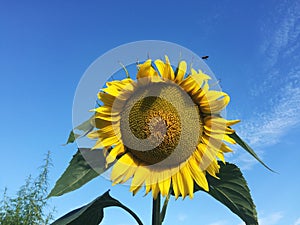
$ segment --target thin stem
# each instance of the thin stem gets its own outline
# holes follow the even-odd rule
[[[152,217],[152,225],[161,225],[160,212],[160,200],[161,202],[160,192],[155,200],[154,198],[153,200]]]

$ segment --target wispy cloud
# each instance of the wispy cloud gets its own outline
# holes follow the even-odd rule
[[[288,2],[282,1],[284,2],[279,3],[276,18],[270,18],[274,24],[278,28],[267,33],[265,29],[264,31],[266,36],[263,45],[261,46],[262,52],[266,57],[267,63],[268,68],[273,68],[281,57],[287,57],[294,53],[294,52],[299,46],[299,42],[297,41],[299,37],[300,31],[299,21],[300,13],[300,5],[299,1]]]
[[[208,224],[211,225],[224,225],[228,224],[227,221],[221,220],[219,221],[218,221]]]
[[[181,213],[177,215],[177,219],[181,222],[183,222],[187,219],[187,215],[183,213]]]
[[[281,141],[282,137],[293,128],[300,124],[300,119],[299,115],[300,107],[300,40],[300,1],[295,1],[291,4],[284,3],[280,6],[275,18],[270,19],[281,18],[274,24],[271,25],[276,27],[276,29],[268,31],[262,46],[262,53],[265,59],[263,73],[267,74],[253,91],[258,99],[264,98],[265,101],[259,112],[254,112],[253,117],[244,120],[240,127],[239,132],[246,140],[250,145],[259,150],[258,152],[263,156],[264,152],[260,150],[267,146],[273,145]],[[238,152],[235,156],[236,160],[244,166],[243,169],[249,169],[257,162],[250,157],[243,153]]]
[[[300,225],[300,217],[295,221],[294,225]]]
[[[274,225],[278,224],[278,223],[283,217],[283,213],[281,212],[278,212],[274,213],[265,217],[259,219],[259,224],[262,225]]]
[[[274,102],[272,106],[268,112],[264,112],[255,115],[255,120],[250,120],[241,125],[241,131],[243,136],[248,140],[251,145],[256,146],[264,146],[271,145],[275,144],[279,142],[281,137],[292,128],[300,124],[300,119],[299,115],[300,107],[300,87],[293,85],[293,83],[288,83],[279,91],[281,95],[277,97],[276,102]]]
[[[279,224],[280,221],[283,217],[283,212],[276,212],[271,214],[267,216],[265,216],[263,217],[258,219],[259,225],[275,225]],[[243,223],[237,224],[240,225],[245,225],[245,223],[241,222]]]

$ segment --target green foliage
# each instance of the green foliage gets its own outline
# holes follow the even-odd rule
[[[0,225],[45,225],[50,224],[50,221],[53,220],[53,211],[55,210],[47,210],[47,205],[47,201],[45,197],[47,193],[48,189],[48,180],[49,168],[51,164],[50,159],[50,153],[48,153],[45,160],[44,164],[41,168],[40,172],[37,178],[33,179],[30,175],[26,180],[25,184],[20,188],[15,197],[11,197],[7,196],[7,189],[5,189],[2,199],[0,201]],[[49,211],[48,214],[44,211]]]
[[[219,160],[220,170],[218,174],[219,179],[211,176],[207,173],[206,177],[208,181],[209,185],[209,190],[208,192],[203,189],[194,182],[194,192],[202,191],[207,193],[220,202],[234,213],[240,217],[247,225],[258,225],[257,215],[256,208],[251,196],[247,183],[240,170],[236,165],[229,163],[225,164]],[[174,195],[173,190],[170,194]]]
[[[207,178],[209,185],[209,190],[210,191],[206,192],[226,206],[234,213],[238,215],[247,225],[258,225],[256,208],[254,203],[251,197],[250,191],[247,185],[247,183],[240,170],[236,165],[229,163],[224,164],[221,162],[219,162],[220,167],[220,171],[218,175],[219,179],[217,179],[207,174]],[[195,185],[195,191],[199,190],[203,190],[199,186]]]
[[[66,193],[70,192],[79,188],[102,173],[109,168],[105,168],[105,160],[103,155],[102,150],[91,150],[86,148],[79,149],[70,162],[68,167],[56,183],[54,187],[48,197],[56,196],[60,196]]]
[[[76,209],[72,211],[55,221],[52,225],[81,225],[85,224],[92,225],[98,225],[102,220],[104,216],[103,208],[114,206],[120,207],[125,210],[132,215],[139,225],[143,225],[141,221],[136,214],[117,200],[113,198],[109,195],[109,191],[108,191],[90,203],[80,208]]]

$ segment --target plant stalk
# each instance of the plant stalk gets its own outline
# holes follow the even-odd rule
[[[152,225],[161,225],[160,212],[160,203],[161,199],[160,192],[155,200],[154,198],[153,200],[152,217]]]

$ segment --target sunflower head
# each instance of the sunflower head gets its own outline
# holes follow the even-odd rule
[[[129,78],[107,82],[105,87],[99,92],[98,97],[103,104],[95,109],[94,124],[96,129],[87,136],[98,140],[93,148],[102,148],[105,156],[107,165],[114,164],[111,175],[112,184],[123,183],[131,179],[130,189],[134,194],[144,185],[147,193],[151,191],[155,199],[160,192],[164,197],[172,188],[176,198],[180,196],[186,197],[188,194],[192,199],[193,195],[194,182],[207,191],[208,185],[205,175],[209,174],[216,177],[219,170],[217,158],[225,162],[223,153],[232,151],[223,141],[235,143],[228,135],[234,132],[229,126],[235,124],[238,120],[229,121],[221,117],[220,113],[225,108],[229,101],[229,96],[223,92],[210,90],[208,81],[210,77],[202,72],[191,68],[188,74],[186,61],[180,61],[177,67],[173,69],[167,56],[164,63],[162,60],[148,60],[138,66],[136,80]]]

